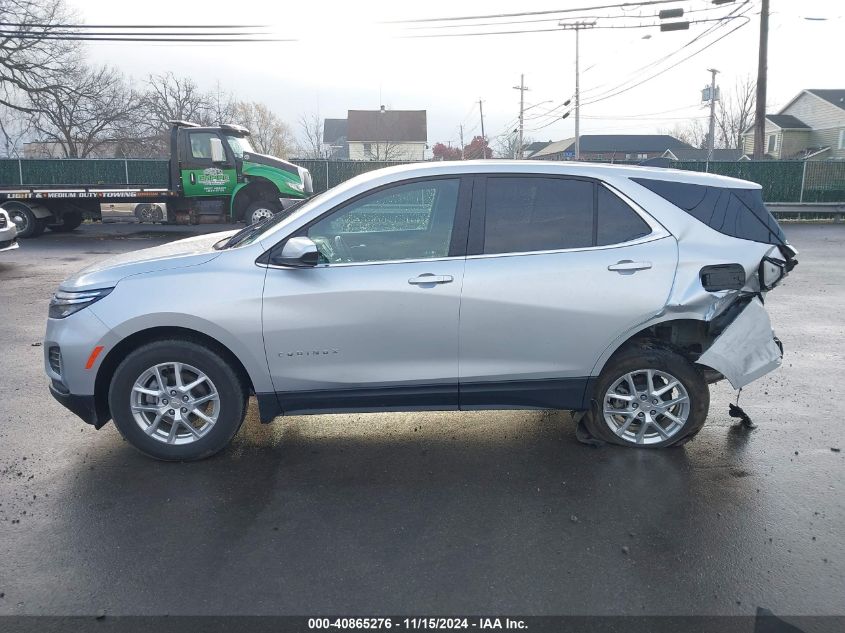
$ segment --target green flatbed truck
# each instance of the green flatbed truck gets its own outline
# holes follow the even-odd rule
[[[283,160],[255,152],[249,141],[249,130],[240,126],[201,127],[187,121],[172,121],[170,132],[170,160],[97,159],[0,160],[0,205],[17,225],[19,238],[36,237],[46,229],[59,232],[73,231],[86,218],[101,219],[100,205],[104,203],[164,203],[167,215],[160,220],[171,223],[257,222],[312,194],[313,188],[311,176],[308,170]]]

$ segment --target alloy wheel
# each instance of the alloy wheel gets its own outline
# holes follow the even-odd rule
[[[612,432],[620,439],[631,444],[648,445],[664,442],[674,437],[683,429],[690,413],[690,400],[688,392],[680,380],[666,372],[654,369],[640,369],[625,374],[612,383],[605,393],[602,402],[604,420]]]
[[[204,437],[215,424],[220,413],[221,400],[216,387],[207,375],[195,367],[180,362],[168,362],[158,364],[145,370],[136,380],[132,388],[130,403],[132,414],[139,427],[149,436],[164,443],[178,445],[192,443]]]

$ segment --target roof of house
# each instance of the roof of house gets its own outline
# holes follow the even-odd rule
[[[327,144],[337,144],[345,141],[347,136],[347,119],[327,119],[324,120],[323,142]]]
[[[347,122],[347,137],[349,141],[380,142],[427,142],[427,136],[426,110],[349,110]]]
[[[552,143],[550,139],[549,141],[537,141],[527,144],[523,146],[523,152],[535,152],[543,148]]]
[[[809,126],[793,115],[779,114],[767,114],[766,118],[781,129],[810,129],[810,126]]]
[[[709,150],[696,148],[676,148],[667,150],[663,155],[670,158],[674,157],[677,161],[704,161],[708,160]],[[712,161],[736,161],[740,160],[744,152],[740,149],[721,148],[713,150]]]
[[[670,135],[657,134],[645,135],[580,135],[580,152],[590,152],[613,153],[662,152],[668,149],[692,148],[692,146]],[[574,152],[574,139],[568,139],[548,144],[545,148],[535,153],[532,157],[544,156],[553,154]]]
[[[807,89],[806,91],[811,93],[840,108],[845,110],[845,89]]]

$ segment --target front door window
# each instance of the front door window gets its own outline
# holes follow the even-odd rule
[[[307,229],[307,235],[317,244],[323,264],[357,263],[445,258],[449,253],[459,189],[460,179],[443,179],[414,182],[388,188],[360,198],[323,218]]]

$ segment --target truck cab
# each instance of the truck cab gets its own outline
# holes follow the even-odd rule
[[[176,214],[187,211],[194,214],[193,220],[202,222],[226,216],[231,220],[253,223],[271,216],[312,193],[312,181],[308,170],[278,158],[256,152],[250,142],[248,130],[242,126],[227,124],[216,127],[202,127],[186,121],[172,121],[170,174],[171,188],[182,193],[172,205]]]

